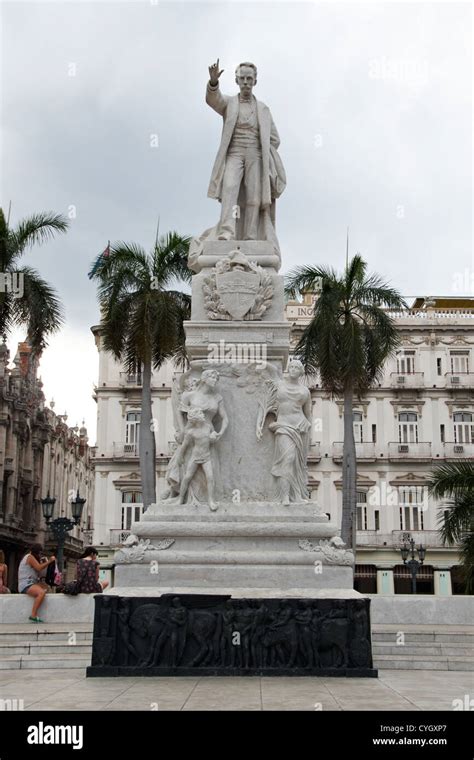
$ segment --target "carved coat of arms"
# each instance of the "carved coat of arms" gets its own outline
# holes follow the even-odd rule
[[[265,273],[263,269],[255,263],[248,260],[246,256],[237,249],[230,257],[219,260],[210,276],[206,277],[203,285],[205,305],[209,319],[236,320],[260,320],[270,304],[273,294],[273,288],[271,276]]]

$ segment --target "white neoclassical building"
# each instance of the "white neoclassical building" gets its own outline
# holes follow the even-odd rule
[[[411,593],[410,576],[402,561],[400,547],[411,537],[426,548],[425,560],[417,579],[417,592],[446,595],[462,592],[457,569],[458,555],[456,548],[443,546],[437,528],[441,506],[429,496],[426,485],[431,469],[439,462],[474,457],[474,298],[417,298],[409,309],[394,314],[402,339],[396,355],[388,361],[381,382],[365,397],[354,402],[354,420],[358,465],[356,588],[371,593]],[[98,411],[97,445],[93,453],[95,468],[94,542],[100,547],[103,565],[112,568],[113,552],[142,511],[138,452],[141,382],[140,374],[130,375],[102,349],[99,325],[92,328],[99,354],[99,374],[96,392]],[[313,423],[308,472],[308,488],[312,499],[321,504],[334,521],[341,521],[342,489],[341,473],[343,428],[342,403],[331,399],[316,382],[311,388],[313,400]],[[172,364],[168,364],[153,376],[153,408],[157,445],[157,494],[166,489],[165,472],[174,443],[174,431],[171,401]],[[302,303],[288,302],[285,313],[291,324],[293,346],[310,318],[313,295],[307,294]]]

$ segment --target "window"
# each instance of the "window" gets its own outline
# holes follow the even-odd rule
[[[441,358],[437,358],[437,375],[440,376],[442,375],[442,362]]]
[[[126,418],[125,452],[138,454],[139,432],[141,413],[138,409],[127,413]]]
[[[400,530],[404,531],[417,530],[424,530],[424,521],[423,517],[424,503],[424,499],[425,495],[423,486],[398,486],[399,512],[399,520]]]
[[[377,439],[377,429],[376,424],[372,424],[372,442],[375,443],[376,443]]]
[[[375,529],[376,531],[380,530],[380,511],[375,509],[374,514]]]
[[[450,570],[451,577],[452,593],[453,595],[466,594],[466,577],[462,567],[460,566],[453,566]]]
[[[354,589],[361,593],[369,593],[373,594],[377,593],[377,569],[375,565],[357,565],[356,563],[354,570]]]
[[[443,444],[445,441],[445,426],[444,424],[440,424],[440,440]]]
[[[451,373],[453,374],[463,374],[469,372],[469,351],[450,351]]]
[[[124,491],[122,494],[122,503],[121,526],[121,530],[130,530],[132,523],[140,521],[143,511],[142,492],[138,491]]]
[[[418,415],[413,412],[402,412],[398,414],[399,424],[399,443],[418,443]]]
[[[367,493],[362,491],[357,491],[357,531],[368,530],[367,519]]]
[[[415,371],[415,351],[406,350],[397,352],[397,374],[413,374]]]
[[[362,413],[358,411],[354,411],[353,414],[354,438],[356,443],[360,443],[363,442],[363,417]]]
[[[454,430],[454,442],[458,444],[469,443],[474,443],[474,430],[473,417],[472,413],[466,412],[456,412],[453,414]]]
[[[412,593],[412,581],[410,569],[405,565],[395,565],[393,569],[394,573],[394,590],[395,594],[408,594]],[[434,567],[427,565],[422,565],[418,571],[416,579],[416,594],[434,594]]]

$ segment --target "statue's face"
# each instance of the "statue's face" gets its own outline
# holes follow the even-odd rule
[[[303,371],[300,365],[294,362],[289,363],[288,372],[290,376],[291,377],[296,377],[296,378],[300,377],[303,373]]]
[[[255,72],[253,68],[246,66],[241,66],[236,77],[236,82],[239,86],[241,95],[247,98],[252,94],[252,90],[256,82]]]
[[[202,377],[206,385],[207,385],[212,388],[216,385],[218,381],[218,377],[219,377],[217,372],[210,371],[204,374],[204,372]]]

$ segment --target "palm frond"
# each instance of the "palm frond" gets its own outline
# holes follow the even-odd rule
[[[36,270],[30,267],[22,267],[18,273],[23,276],[24,292],[22,297],[12,299],[11,306],[12,322],[18,326],[26,325],[28,340],[34,352],[41,352],[47,344],[47,338],[62,326],[64,319],[62,305],[55,290],[40,276]]]
[[[474,499],[474,463],[470,460],[460,460],[453,462],[447,462],[436,467],[428,481],[429,492],[436,498],[441,499],[445,497],[458,498],[464,496],[466,492],[471,492]]]
[[[14,230],[10,229],[8,235],[9,240],[8,245],[12,258],[19,256],[27,249],[33,246],[42,244],[53,238],[56,233],[65,233],[69,226],[69,221],[65,216],[51,212],[44,212],[34,214],[20,221]]]

